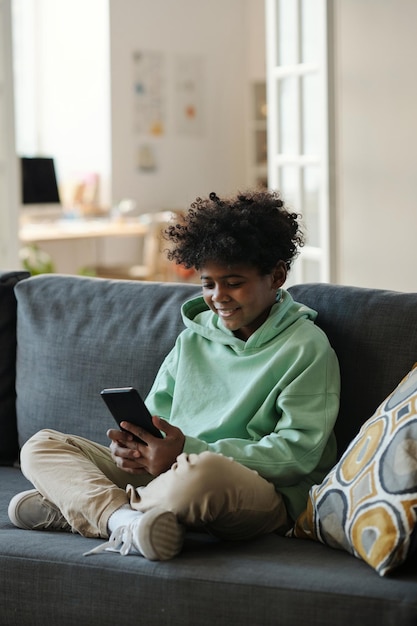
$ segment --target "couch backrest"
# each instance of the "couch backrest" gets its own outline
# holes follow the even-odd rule
[[[100,390],[105,387],[134,386],[144,395],[148,392],[161,362],[173,345],[176,337],[183,327],[179,309],[183,302],[202,290],[197,285],[108,280],[75,276],[40,275],[21,282],[15,289],[18,302],[16,400],[19,441],[22,445],[33,433],[45,427],[80,435],[107,444],[106,430],[114,425],[112,418],[100,396]]]
[[[105,280],[72,276],[44,275],[21,281],[15,288],[18,305],[16,390],[19,438],[20,444],[40,428],[55,428],[107,443],[105,432],[114,423],[99,395],[100,390],[107,386],[136,386],[144,395],[149,390],[158,368],[183,326],[180,316],[180,306],[186,300],[201,292],[198,285]],[[341,408],[336,430],[341,453],[361,426],[417,360],[417,295],[378,290],[320,284],[305,284],[290,288],[293,297],[318,311],[317,323],[325,331],[339,358],[342,380]]]
[[[294,298],[316,310],[319,314],[316,322],[326,333],[339,358],[341,373],[341,404],[336,429],[339,453],[342,453],[358,431],[362,423],[371,416],[383,400],[397,385],[417,360],[417,293],[404,293],[382,290],[322,284],[303,284],[288,289]]]

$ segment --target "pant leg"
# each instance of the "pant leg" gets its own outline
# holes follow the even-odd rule
[[[116,509],[130,502],[126,493],[126,484],[131,483],[137,486],[145,484],[150,480],[150,476],[133,476],[118,468],[112,458],[108,448],[78,436],[68,435],[51,430],[42,430],[26,442],[21,451],[21,467],[24,474],[44,497],[58,507],[75,532],[87,537],[108,537],[107,524],[108,518]]]
[[[226,539],[244,539],[271,532],[285,532],[288,526],[287,516],[284,502],[271,483],[260,477],[257,473],[226,457],[208,452],[200,454],[181,454],[170,470],[156,478],[128,474],[116,467],[108,448],[80,437],[63,434],[52,430],[43,430],[32,437],[23,447],[21,453],[22,471],[44,497],[58,507],[74,530],[85,536],[107,538],[107,519],[117,509],[130,501],[131,506],[141,512],[157,507],[173,511],[181,522],[191,528],[206,529],[216,536]]]
[[[256,472],[227,457],[209,452],[198,454],[181,454],[170,470],[159,476],[147,485],[137,489],[127,487],[132,507],[143,512],[158,506],[175,513],[180,521],[189,528],[200,529],[204,528],[217,537],[229,540],[241,540],[272,532],[285,533],[290,525],[283,499],[271,483],[264,479]]]

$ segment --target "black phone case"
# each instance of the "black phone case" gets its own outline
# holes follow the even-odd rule
[[[101,395],[107,406],[120,428],[120,422],[125,421],[130,422],[144,429],[154,436],[162,439],[162,433],[152,424],[152,417],[137,390],[131,387],[124,387],[122,388],[109,388],[101,390]]]

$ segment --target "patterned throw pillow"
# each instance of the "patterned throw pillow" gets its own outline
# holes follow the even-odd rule
[[[372,417],[365,423],[340,460],[320,485],[316,485],[311,488],[306,510],[299,516],[292,531],[292,536],[317,540],[331,547],[345,550],[366,562],[383,577],[404,562],[414,546],[417,527],[417,363],[394,391],[380,406]]]

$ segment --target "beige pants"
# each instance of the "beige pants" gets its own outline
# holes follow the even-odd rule
[[[284,533],[288,527],[287,516],[284,502],[271,483],[260,477],[258,473],[222,455],[206,452],[199,454],[181,454],[170,470],[155,478],[148,475],[131,475],[118,468],[115,464],[108,448],[80,437],[67,435],[51,430],[42,430],[26,442],[21,451],[21,466],[24,474],[44,497],[57,506],[75,531],[86,537],[108,537],[107,521],[111,514],[123,505],[130,504],[132,508],[144,512],[157,506],[175,513],[180,522],[193,529],[205,529],[219,538],[233,540],[247,539],[274,531]]]

